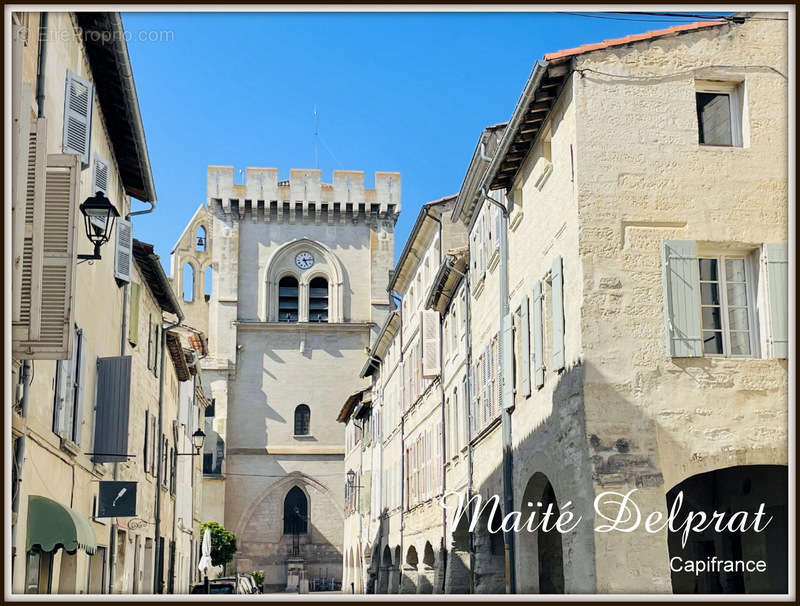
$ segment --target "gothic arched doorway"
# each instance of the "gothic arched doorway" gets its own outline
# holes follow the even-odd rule
[[[284,534],[291,535],[307,534],[308,530],[308,500],[304,492],[298,486],[294,486],[287,494],[284,500]]]

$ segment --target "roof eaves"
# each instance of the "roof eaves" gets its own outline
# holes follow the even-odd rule
[[[182,321],[184,316],[179,304],[161,264],[159,256],[154,253],[154,249],[152,245],[133,238],[133,255],[147,285],[163,311],[174,314]]]

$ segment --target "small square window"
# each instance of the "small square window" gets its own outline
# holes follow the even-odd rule
[[[706,81],[698,81],[696,87],[696,109],[699,143],[703,145],[713,146],[742,147],[742,120],[740,86],[734,83],[730,83]]]

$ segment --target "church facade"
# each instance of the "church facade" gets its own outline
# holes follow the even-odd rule
[[[374,189],[365,189],[362,171],[334,171],[332,184],[322,183],[320,170],[291,169],[289,180],[279,180],[277,168],[248,168],[242,184],[235,183],[233,166],[208,166],[206,205],[199,207],[171,253],[171,273],[175,290],[183,293],[187,316],[209,335],[209,356],[199,362],[211,381],[212,403],[206,413],[202,520],[220,522],[237,536],[238,550],[234,564],[236,571],[265,570],[265,590],[282,590],[305,579],[310,585],[341,580],[344,495],[343,485],[344,429],[335,419],[342,401],[364,386],[359,376],[365,352],[391,305],[385,289],[393,263],[393,230],[401,208],[401,179],[398,172],[376,172]]]

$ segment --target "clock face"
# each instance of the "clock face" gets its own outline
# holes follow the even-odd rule
[[[301,269],[305,270],[311,268],[314,263],[314,258],[311,253],[307,252],[301,252],[296,255],[295,262],[297,266]]]

